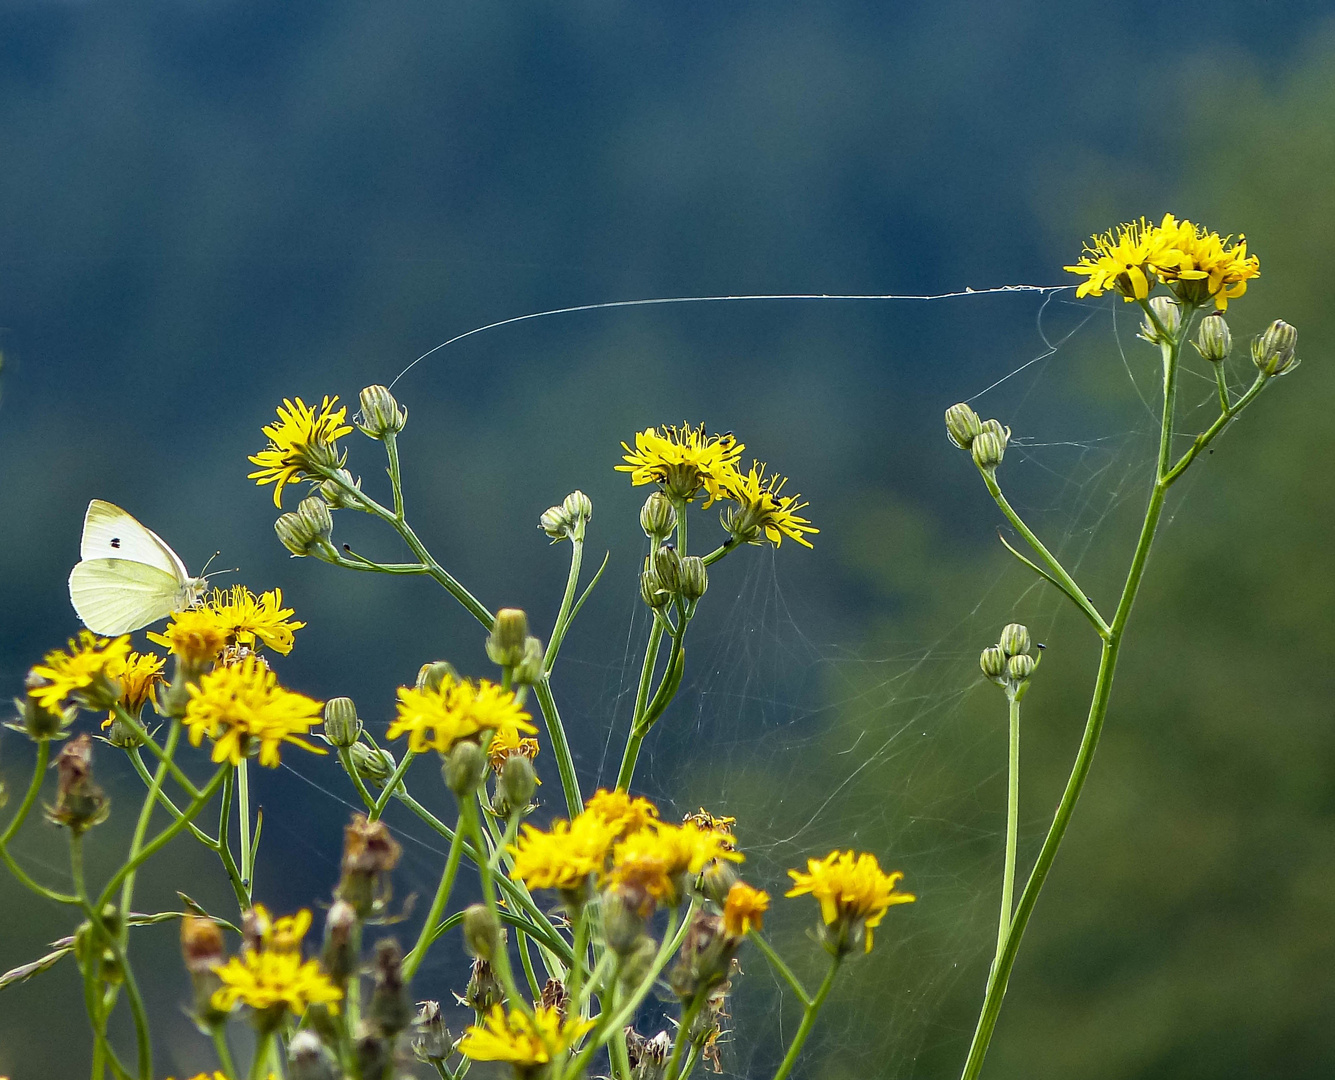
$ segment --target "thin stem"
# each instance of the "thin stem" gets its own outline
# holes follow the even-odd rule
[[[272,1031],[263,1031],[258,1035],[251,1066],[248,1075],[248,1080],[263,1080],[273,1037]]]
[[[433,932],[447,905],[451,894],[458,868],[462,849],[462,833],[456,829],[448,854],[444,870],[431,906],[416,943],[402,963],[402,973],[405,982],[411,980],[425,956],[433,936]]]
[[[243,884],[250,896],[252,871],[250,801],[248,773],[248,760],[244,758],[236,767],[236,791],[239,826],[240,860],[240,870]]]
[[[214,1024],[212,1031],[212,1038],[219,1061],[227,1080],[237,1080],[236,1068],[227,1042],[225,1024]]]
[[[682,1056],[686,1047],[691,1041],[691,1030],[708,996],[708,990],[702,989],[695,994],[682,1015],[664,1080],[677,1080],[682,1066]]]
[[[236,897],[239,911],[243,914],[251,908],[250,896],[231,849],[229,836],[231,812],[234,793],[234,774],[229,770],[225,775],[219,813],[219,834],[217,851],[222,862]],[[178,815],[178,820],[184,817],[183,813]]]
[[[77,896],[49,889],[34,880],[18,865],[8,850],[8,843],[22,825],[35,802],[39,793],[49,760],[50,744],[48,740],[38,740],[33,775],[23,800],[0,838],[0,860],[20,883],[38,895],[55,902],[70,905],[77,905],[79,901]]]
[[[1020,741],[1020,703],[1014,692],[1008,689],[1009,737],[1007,827],[997,949],[994,959],[994,966],[1002,951],[1011,926],[1018,837]]]
[[[394,505],[394,516],[397,521],[404,522],[404,504],[403,500],[399,457],[397,447],[397,435],[393,432],[387,432],[382,436],[388,460],[388,470],[390,478]]]
[[[804,1006],[810,1005],[811,1000],[810,995],[796,975],[768,941],[757,930],[752,930],[749,935],[750,939],[755,943],[775,971],[782,976],[796,994]]]
[[[583,801],[576,774],[571,750],[557,706],[551,690],[548,678],[545,676],[533,684],[533,691],[539,703],[546,729],[552,744],[569,816],[573,818],[583,811]]]
[[[507,947],[503,945],[494,952],[493,966],[511,1000],[531,1016],[531,1008],[518,992],[510,965]],[[479,852],[485,850],[476,807],[471,798],[460,798],[460,825],[468,829]],[[478,863],[484,901],[493,919],[499,924],[500,918],[496,901],[494,878],[488,858],[481,858]]]
[[[581,568],[584,545],[585,519],[580,518],[571,539],[571,559],[565,590],[544,658],[542,671],[549,674],[553,667],[568,628]]]
[[[629,788],[640,746],[645,736],[638,729],[648,703],[651,682],[663,633],[662,624],[656,620],[650,629],[629,733],[618,775],[617,788],[626,792]]]
[[[131,716],[119,702],[112,707],[118,719],[135,733],[141,742],[149,747],[160,762],[165,758],[164,751],[149,734],[137,717]],[[171,775],[188,795],[193,799],[199,795],[199,790],[174,761],[169,761],[168,768]]]
[[[703,557],[703,561],[706,566],[709,566],[720,560],[736,548],[740,546],[741,541],[734,536],[730,536],[724,543]]]
[[[152,785],[153,779],[142,759],[137,746],[128,750],[127,755],[137,774],[147,788]],[[217,851],[217,841],[193,823],[189,823],[188,830],[203,845],[213,850]],[[179,818],[182,812],[165,792],[158,790],[157,801],[175,818]]]
[[[1166,484],[1171,485],[1195,459],[1261,391],[1265,386],[1268,380],[1260,374],[1243,396],[1224,413],[1204,432],[1195,439],[1192,445],[1179,461],[1168,472],[1164,478]]]
[[[802,1020],[783,1060],[775,1074],[773,1080],[782,1080],[789,1075],[812,1028],[816,1018],[833,984],[840,965],[840,957],[833,954],[829,969],[815,996],[805,1008]]]
[[[338,748],[338,755],[340,760],[359,793],[368,811],[373,810],[377,804],[377,800],[368,790],[359,772],[356,768],[349,749],[345,748]]]
[[[1215,374],[1221,409],[1221,414],[1227,415],[1231,411],[1230,398],[1224,366],[1222,361],[1217,361],[1212,364]]]
[[[416,756],[415,752],[409,748],[405,752],[402,760],[387,780],[381,793],[375,801],[368,814],[368,821],[376,821],[382,813],[385,807],[402,780],[408,768]]]

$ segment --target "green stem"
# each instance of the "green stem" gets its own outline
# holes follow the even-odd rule
[[[709,566],[720,560],[740,545],[740,541],[734,536],[730,536],[724,543],[703,557],[703,561],[706,566]]]
[[[815,996],[805,1008],[802,1020],[783,1060],[775,1074],[773,1080],[782,1080],[789,1075],[814,1024],[816,1017],[831,989],[840,966],[840,957],[834,954],[828,971]]]
[[[757,930],[752,930],[749,935],[750,939],[755,943],[771,966],[781,975],[797,995],[803,1006],[809,1005],[811,1001],[810,995],[792,970],[767,940]]]
[[[273,1037],[272,1031],[264,1031],[258,1035],[251,1066],[248,1075],[248,1080],[263,1080]]]
[[[551,672],[568,628],[581,568],[584,545],[584,534],[585,520],[581,518],[571,539],[571,560],[565,589],[562,600],[544,658],[542,671],[547,674]]]
[[[696,993],[683,1013],[677,1032],[664,1080],[677,1080],[682,1066],[682,1055],[687,1045],[692,1042],[691,1031],[699,1014],[707,999],[709,991],[701,990]]]
[[[246,889],[248,898],[251,894],[251,881],[253,870],[251,855],[251,841],[250,799],[248,773],[248,760],[244,758],[236,767],[236,792],[239,827],[240,857],[240,871],[243,885]]]
[[[519,993],[509,961],[508,948],[503,945],[494,952],[493,966],[511,1001],[531,1016],[532,1009]],[[496,901],[496,889],[489,859],[482,857],[477,863],[481,880],[484,901],[493,919],[499,924],[500,918]],[[477,809],[471,798],[461,798],[460,803],[461,828],[466,826],[479,852],[485,851],[486,846],[482,838]]]
[[[417,755],[410,749],[406,749],[402,760],[388,779],[380,795],[375,801],[368,814],[368,821],[377,821],[385,807],[402,780],[408,768]]]
[[[416,943],[402,963],[402,972],[405,982],[410,981],[424,959],[435,929],[449,901],[459,864],[462,849],[461,832],[456,829],[448,854],[445,866],[433,901]]]
[[[349,748],[339,748],[338,753],[340,760],[359,793],[368,811],[374,810],[378,800],[369,792],[352,759]]]
[[[226,1029],[225,1024],[214,1024],[212,1031],[212,1037],[218,1059],[227,1080],[237,1080],[237,1075],[235,1067],[226,1038]]]
[[[393,432],[387,432],[383,437],[384,444],[388,460],[388,470],[390,478],[394,505],[394,516],[397,522],[404,522],[404,505],[402,491],[400,464],[397,446],[397,435]]]
[[[1259,374],[1253,384],[1236,403],[1227,410],[1204,432],[1195,439],[1192,445],[1178,462],[1169,470],[1164,478],[1166,484],[1171,485],[1195,459],[1261,391],[1267,383],[1266,377]]]
[[[148,771],[137,746],[128,750],[127,755],[132,765],[146,788],[152,786],[153,776]],[[217,841],[191,822],[188,828],[197,841],[212,850],[217,850]],[[158,790],[157,801],[175,818],[179,818],[182,812],[165,792]]]
[[[234,774],[229,770],[225,776],[220,803],[217,852],[224,867],[238,903],[239,913],[243,914],[251,908],[250,896],[231,849],[229,836],[231,812],[234,793]],[[178,821],[183,818],[185,814],[178,814]]]
[[[1230,398],[1223,361],[1213,362],[1222,416],[1231,412]]]
[[[1020,702],[1013,691],[1008,690],[1009,736],[1007,823],[1001,904],[999,920],[997,949],[994,959],[994,967],[1002,951],[1011,926],[1018,837],[1020,743]]]
[[[548,676],[533,684],[533,691],[539,703],[547,733],[552,744],[569,816],[573,818],[583,811],[583,801],[576,774],[571,750],[557,706],[551,690]]]
[[[166,757],[160,763],[152,780],[133,832],[129,852],[129,859],[132,863],[142,847],[157,799],[168,771],[168,764],[173,757],[179,741],[181,726],[178,720],[172,719],[164,750]],[[121,888],[120,911],[127,916],[131,909],[136,873],[132,871],[126,876]],[[128,939],[129,923],[126,919],[120,940],[123,948]]]
[[[662,624],[656,620],[650,629],[629,733],[618,775],[617,788],[628,792],[640,746],[646,733],[640,731],[640,724],[648,703],[652,678],[663,633]]]
[[[148,746],[159,761],[168,760],[168,771],[185,792],[193,799],[199,796],[199,790],[174,761],[167,759],[163,750],[149,734],[137,717],[133,717],[118,702],[113,707],[118,719],[132,731],[144,745]]]
[[[35,802],[40,791],[49,760],[50,744],[48,740],[38,740],[34,772],[23,800],[0,838],[0,860],[20,883],[38,895],[55,902],[76,906],[79,901],[77,896],[49,889],[35,881],[20,867],[9,852],[7,845],[23,823]]]

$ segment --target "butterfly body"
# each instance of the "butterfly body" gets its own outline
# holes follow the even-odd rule
[[[134,631],[196,604],[205,585],[205,578],[191,576],[181,558],[155,533],[138,522],[132,515],[111,503],[93,499],[86,512],[81,545],[81,560],[70,573],[69,587],[72,604],[83,623],[96,634],[113,635]]]

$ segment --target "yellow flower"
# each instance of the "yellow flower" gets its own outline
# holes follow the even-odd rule
[[[218,668],[202,677],[197,685],[189,685],[190,699],[184,719],[192,745],[199,746],[205,734],[214,740],[212,761],[239,764],[245,760],[252,745],[258,741],[260,747],[259,760],[263,766],[276,767],[280,764],[280,745],[287,741],[315,753],[326,753],[301,737],[322,720],[322,703],[278,686],[277,677],[261,660],[252,656],[235,665]]]
[[[731,848],[729,834],[703,829],[691,821],[679,826],[659,822],[650,827],[633,833],[615,846],[607,879],[614,886],[641,891],[672,906],[679,902],[686,877],[697,875],[715,859],[739,862],[745,857]]]
[[[53,650],[44,657],[42,663],[33,667],[28,678],[28,692],[43,708],[53,712],[59,711],[68,699],[82,705],[105,708],[121,694],[115,682],[124,670],[130,651],[130,637],[126,635],[113,639],[100,638],[87,630],[81,630],[77,638],[69,639],[67,650]]]
[[[537,1005],[532,1016],[515,1007],[507,1014],[503,1006],[496,1004],[487,1016],[484,1025],[470,1025],[457,1049],[465,1056],[475,1061],[501,1061],[513,1064],[521,1071],[547,1064],[571,1049],[576,1041],[595,1026],[596,1021],[581,1019],[578,1014],[563,1022],[559,1008]]]
[[[525,757],[531,761],[535,759],[540,749],[538,741],[533,738],[522,738],[516,729],[508,728],[497,731],[490,742],[488,750],[488,760],[493,770],[499,773],[508,759],[513,756]]]
[[[1159,228],[1171,241],[1174,258],[1164,258],[1158,270],[1159,276],[1182,301],[1199,306],[1212,299],[1219,310],[1226,310],[1229,300],[1244,295],[1249,279],[1260,276],[1258,256],[1247,254],[1245,236],[1239,235],[1237,244],[1228,246],[1232,237],[1223,237],[1187,220],[1178,223],[1172,215],[1167,215]]]
[[[396,718],[388,729],[387,738],[393,740],[405,734],[409,735],[409,749],[419,754],[430,747],[445,755],[457,742],[489,730],[507,740],[518,742],[520,732],[532,734],[538,730],[530,722],[531,716],[521,708],[512,692],[484,679],[477,683],[447,675],[435,689],[400,687],[397,692],[398,702]]]
[[[311,913],[306,909],[293,916],[272,920],[267,911],[257,904],[255,912],[260,919],[261,947],[247,951],[215,969],[222,985],[211,997],[211,1006],[222,1012],[229,1012],[240,1002],[261,1013],[269,1013],[267,1020],[276,1023],[287,1010],[300,1017],[310,1004],[327,1004],[334,1013],[343,995],[314,960],[302,961],[301,942],[311,923]]]
[[[166,661],[152,653],[142,654],[130,652],[122,669],[117,676],[121,686],[119,703],[132,717],[138,717],[143,707],[150,698],[156,685],[163,682],[162,671]],[[113,709],[101,725],[103,729],[110,727],[116,717]]]
[[[723,914],[725,930],[732,937],[744,937],[753,927],[758,930],[762,928],[764,912],[768,910],[770,898],[766,892],[755,889],[741,881],[733,882],[726,898]]]
[[[293,648],[295,631],[304,627],[306,623],[290,620],[295,610],[282,607],[282,594],[280,589],[264,592],[258,597],[244,586],[239,584],[226,591],[215,589],[204,605],[215,614],[219,624],[227,629],[229,637],[228,644],[252,647],[257,639],[266,646],[283,655],[287,655]]]
[[[163,633],[147,632],[147,638],[166,648],[189,666],[198,669],[212,664],[229,642],[229,630],[218,617],[216,612],[206,608],[197,608],[174,613]]]
[[[587,801],[584,813],[598,816],[614,829],[617,838],[621,839],[648,826],[657,821],[659,812],[652,802],[642,797],[633,797],[620,790],[609,791],[601,789]]]
[[[694,823],[702,829],[716,833],[721,834],[721,841],[727,845],[730,849],[735,846],[734,826],[737,818],[729,816],[717,816],[702,808],[696,812],[685,815],[684,821]]]
[[[1172,229],[1150,225],[1143,216],[1139,221],[1121,224],[1117,228],[1093,237],[1085,246],[1083,254],[1076,264],[1065,266],[1065,270],[1087,277],[1077,289],[1077,297],[1098,296],[1110,288],[1120,293],[1126,301],[1146,299],[1153,284],[1149,275],[1157,274],[1163,265],[1178,260],[1173,248]],[[1172,219],[1165,217],[1165,226]]]
[[[819,533],[808,520],[796,513],[808,505],[799,495],[782,495],[782,489],[788,480],[777,474],[764,478],[765,462],[754,462],[747,473],[734,472],[724,484],[724,495],[737,503],[736,509],[731,509],[724,515],[723,526],[744,542],[759,544],[766,538],[777,547],[786,535],[809,549],[813,546],[803,535]]]
[[[823,922],[828,928],[838,923],[840,931],[855,930],[865,926],[865,951],[871,952],[874,927],[879,925],[889,907],[914,902],[915,895],[897,891],[896,886],[903,877],[902,872],[883,873],[875,856],[869,853],[854,854],[852,850],[845,852],[835,851],[822,860],[809,859],[807,872],[788,870],[795,886],[784,895],[790,897],[809,893],[820,903]]]
[[[672,497],[689,501],[702,491],[707,495],[703,506],[708,506],[723,494],[724,483],[735,473],[737,461],[744,447],[731,433],[706,435],[703,423],[697,429],[684,422],[681,427],[648,428],[636,434],[634,451],[623,441],[625,463],[615,466],[616,471],[630,472],[633,486],[657,483]]]
[[[270,444],[248,460],[260,468],[247,476],[261,486],[275,482],[274,504],[281,508],[282,491],[287,484],[317,473],[318,468],[340,468],[346,455],[340,457],[336,443],[338,438],[351,432],[352,428],[345,424],[346,407],[335,409],[339,398],[326,395],[318,409],[306,406],[301,398],[287,400],[277,409],[278,422],[262,428]]]
[[[552,888],[567,891],[577,891],[583,888],[592,874],[601,874],[608,854],[617,837],[616,827],[597,814],[583,813],[570,822],[559,820],[554,822],[549,833],[526,824],[517,843],[507,849],[515,856],[511,877],[533,888]]]

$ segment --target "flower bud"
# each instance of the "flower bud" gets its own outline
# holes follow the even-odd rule
[[[1036,665],[1035,659],[1027,654],[1020,654],[1009,657],[1006,667],[1006,674],[1009,681],[1017,683],[1027,680],[1032,674]]]
[[[27,695],[23,698],[15,698],[14,702],[19,714],[19,724],[13,725],[17,729],[21,724],[21,728],[33,741],[45,741],[59,736],[74,719],[77,714],[77,707],[70,707],[64,710],[52,711],[45,708],[33,697]]]
[[[1267,378],[1285,374],[1297,367],[1300,362],[1295,355],[1297,336],[1297,329],[1282,320],[1275,320],[1252,344],[1252,354],[1254,362],[1261,374]]]
[[[366,1025],[356,1039],[355,1049],[357,1071],[353,1074],[363,1080],[391,1080],[393,1072],[393,1039],[386,1039],[372,1025]]]
[[[461,1002],[481,1013],[488,1012],[494,1005],[502,1003],[505,999],[505,993],[497,979],[490,963],[479,958],[473,961],[470,978],[464,993],[460,998]]]
[[[460,801],[470,798],[481,783],[487,768],[487,756],[478,744],[467,739],[456,744],[447,754],[442,769],[442,774],[447,785]]]
[[[393,772],[397,764],[393,755],[388,750],[372,748],[364,743],[358,742],[348,748],[352,763],[358,775],[365,781],[381,787]]]
[[[681,560],[681,591],[683,598],[689,601],[696,601],[704,595],[708,586],[708,576],[707,569],[702,558],[695,556],[689,556]]]
[[[689,1001],[698,994],[715,986],[726,979],[736,943],[725,934],[722,917],[698,911],[692,920],[668,980],[674,992],[684,1001]]]
[[[1175,340],[1181,327],[1182,314],[1181,305],[1166,296],[1158,295],[1148,301],[1149,308],[1168,336],[1163,335],[1148,314],[1141,322],[1139,337],[1153,344],[1161,344]]]
[[[1000,680],[1004,678],[1006,670],[1007,657],[999,646],[990,646],[983,650],[980,659],[980,668],[986,677],[993,680]]]
[[[395,1035],[409,1026],[413,1018],[413,1009],[407,994],[401,968],[403,951],[395,938],[384,938],[375,945],[374,986],[366,1012],[366,1021],[384,1037],[392,1040]]]
[[[620,971],[620,982],[625,992],[632,992],[647,977],[657,956],[658,944],[651,936],[643,935],[638,939],[633,948],[624,954]]]
[[[338,748],[349,748],[358,741],[362,728],[354,702],[347,697],[336,697],[327,701],[324,707],[324,733],[330,744]]]
[[[357,966],[358,958],[353,947],[354,932],[358,922],[356,910],[348,901],[339,899],[332,904],[326,915],[322,956],[322,964],[325,971],[338,986],[344,987]]]
[[[604,937],[607,946],[620,956],[627,956],[635,950],[644,934],[647,915],[653,911],[653,898],[644,899],[618,887],[603,894],[602,909]]]
[[[734,863],[723,859],[714,859],[704,869],[700,877],[700,891],[709,899],[722,907],[731,888],[739,879],[739,874]]]
[[[348,488],[360,491],[360,479],[354,479],[349,471],[339,467],[336,471],[338,479],[327,479],[318,486],[319,495],[324,499],[331,509],[365,509],[354,496],[349,493]]]
[[[90,736],[85,733],[68,743],[58,756],[55,765],[58,775],[57,799],[55,806],[48,810],[47,816],[53,823],[67,827],[77,834],[105,820],[109,812],[109,799],[92,778],[92,744]]]
[[[531,685],[541,680],[544,671],[545,651],[541,641],[537,637],[530,636],[525,639],[522,660],[512,669],[512,682],[518,686]]]
[[[312,496],[302,500],[295,513],[285,513],[276,520],[274,527],[280,541],[294,556],[321,555],[329,542],[333,525],[329,507],[324,499]]]
[[[492,629],[486,643],[486,650],[490,659],[500,667],[513,667],[523,660],[525,642],[528,635],[528,620],[525,612],[519,609],[504,608],[497,612]]]
[[[549,508],[540,517],[539,527],[556,541],[566,539],[583,540],[585,524],[592,518],[592,502],[582,491],[576,490],[566,497],[561,504]]]
[[[1000,635],[999,646],[1002,652],[1008,657],[1029,653],[1031,649],[1031,640],[1029,632],[1024,625],[1012,623],[1004,627]]]
[[[103,737],[107,743],[115,747],[128,750],[142,745],[143,741],[137,731],[122,720],[119,715],[112,713],[110,725],[104,729],[105,733]]]
[[[586,522],[592,519],[593,508],[591,500],[586,494],[577,489],[568,495],[563,502],[563,509],[572,520],[582,520]]]
[[[346,826],[340,879],[336,889],[336,898],[350,902],[359,917],[366,918],[380,907],[386,894],[385,879],[398,863],[402,850],[382,820],[370,821],[363,814],[354,814],[350,824]]]
[[[647,498],[640,512],[640,524],[647,537],[657,543],[672,535],[677,526],[677,513],[670,497],[661,491],[654,491]]]
[[[414,1036],[412,1040],[412,1048],[414,1055],[420,1062],[440,1062],[450,1055],[452,1045],[450,1034],[443,1021],[439,1002],[429,1000],[418,1003],[419,1011],[414,1021]]]
[[[454,681],[458,679],[457,671],[449,662],[441,660],[420,667],[416,680],[415,685],[418,690],[436,692],[446,680]]]
[[[468,907],[463,914],[463,935],[466,948],[472,957],[490,962],[494,960],[496,951],[501,941],[501,927],[489,909],[483,904],[477,903]]]
[[[315,1030],[304,1029],[294,1033],[289,1042],[287,1053],[289,1080],[337,1080],[340,1075],[336,1060],[331,1052],[325,1048]]]
[[[946,409],[945,420],[948,436],[957,447],[967,450],[971,448],[973,440],[983,431],[981,419],[971,407],[963,402]]]
[[[994,470],[1002,461],[1006,445],[990,431],[984,431],[974,438],[971,449],[974,462],[981,469],[988,471]]]
[[[210,1030],[225,1019],[226,1014],[212,1007],[212,994],[222,986],[215,969],[226,960],[223,937],[220,929],[211,919],[201,916],[187,915],[182,919],[180,936],[183,961],[191,980],[194,1006],[193,1014],[197,1024],[203,1029]]]
[[[570,1000],[570,993],[564,982],[555,977],[549,977],[544,984],[540,995],[539,1002],[544,1008],[556,1010],[562,1023],[566,1021]]]
[[[359,429],[371,438],[382,439],[388,434],[397,434],[406,425],[407,411],[401,407],[388,389],[380,385],[372,385],[363,389],[360,394],[360,412],[358,420],[354,421]]]
[[[298,504],[297,513],[306,529],[315,537],[328,541],[332,533],[333,525],[330,509],[325,500],[316,496],[311,496],[304,499]]]
[[[532,763],[527,757],[519,754],[512,754],[502,765],[497,781],[497,790],[500,806],[496,811],[504,816],[527,808],[536,789],[537,779]]]
[[[1216,312],[1203,318],[1193,345],[1203,358],[1214,363],[1222,362],[1231,352],[1232,343],[1230,330],[1222,313]]]
[[[567,538],[571,524],[571,519],[566,514],[563,506],[557,505],[549,508],[540,515],[539,528],[556,541]]]
[[[656,609],[664,607],[671,602],[672,594],[663,588],[656,575],[649,569],[645,569],[640,576],[641,597],[648,607]]]
[[[675,594],[681,591],[681,574],[682,560],[674,544],[667,541],[658,546],[653,555],[652,568],[661,588]]]

